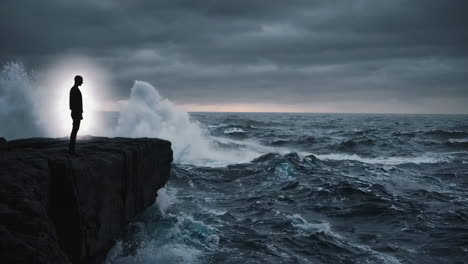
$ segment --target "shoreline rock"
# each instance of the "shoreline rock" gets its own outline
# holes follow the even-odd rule
[[[169,178],[172,159],[171,143],[165,140],[145,138],[109,138],[88,136],[80,138],[77,144],[78,157],[67,154],[68,139],[33,138],[2,142],[0,161],[0,256],[5,263],[96,263],[101,262],[127,225],[132,219],[155,201],[159,189],[163,187]]]

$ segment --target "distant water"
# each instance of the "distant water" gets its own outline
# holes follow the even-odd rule
[[[166,187],[159,191],[158,201],[129,226],[130,233],[112,249],[106,263],[380,263],[466,263],[468,256],[468,115],[392,115],[370,114],[314,114],[190,113],[191,119],[198,121],[207,138],[220,149],[229,152],[249,153],[243,163],[217,164],[209,160],[192,164],[180,162],[174,164],[171,177]]]

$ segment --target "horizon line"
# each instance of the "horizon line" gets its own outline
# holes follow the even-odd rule
[[[260,111],[187,111],[185,112],[192,113],[278,113],[289,114],[287,113],[296,114],[382,114],[403,115],[468,115],[468,111],[467,113],[409,113],[387,112],[300,112],[286,111],[288,112],[274,111],[264,111],[266,112]]]
[[[400,115],[468,115],[468,111],[467,113],[408,113],[386,112],[300,112],[286,111],[288,112],[274,111],[186,111],[184,112],[191,113],[263,113],[290,114],[377,114]],[[118,112],[120,111],[105,110],[101,110],[99,112],[119,113]]]

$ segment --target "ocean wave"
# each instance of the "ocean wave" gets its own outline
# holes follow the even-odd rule
[[[367,261],[367,263],[376,263],[395,264],[401,264],[402,262],[395,257],[388,254],[383,253],[376,251],[372,249],[368,246],[358,244],[350,242],[348,244],[351,246],[356,247],[356,248],[369,253],[376,258],[370,262]]]
[[[353,151],[361,147],[367,147],[372,146],[376,144],[376,141],[366,137],[362,137],[358,138],[355,138],[344,141],[343,141],[336,146],[336,149],[340,151]]]
[[[447,146],[449,147],[456,148],[467,149],[468,147],[468,138],[462,138],[460,139],[449,139],[446,143]]]
[[[367,129],[362,129],[364,130],[358,129],[353,129],[352,131],[346,130],[342,130],[339,132],[352,135],[363,136],[374,133],[379,132],[379,129],[374,128],[371,128]]]
[[[338,216],[345,217],[368,215],[386,213],[392,213],[395,208],[391,208],[395,201],[393,199],[392,194],[387,191],[386,188],[378,184],[366,184],[355,182],[342,182],[335,184],[326,184],[312,191],[308,195],[309,198],[314,200],[319,201],[325,205],[329,203],[335,204],[332,206],[326,207],[329,213]],[[338,206],[339,210],[335,210]]]
[[[241,128],[233,127],[234,128],[230,128],[223,131],[225,132],[222,133],[227,134],[242,133],[246,133],[246,131]]]
[[[295,145],[298,146],[308,146],[312,144],[317,143],[317,139],[315,137],[311,136],[302,136],[302,137],[290,139],[289,140],[285,139],[282,139],[274,140],[270,143],[268,144],[275,146]]]
[[[283,147],[267,146],[260,143],[255,140],[247,139],[239,140],[231,138],[222,137],[218,137],[212,136],[211,139],[218,144],[223,145],[225,148],[230,146],[234,148],[242,150],[244,153],[249,155],[244,158],[245,161],[251,161],[263,155],[271,153],[275,153],[283,155],[292,152],[292,148]],[[306,152],[302,151],[299,151],[298,154],[303,155],[310,155],[311,153]],[[234,162],[230,163],[234,165]]]
[[[294,180],[294,178],[292,175],[292,174],[294,170],[292,166],[288,163],[284,162],[285,163],[281,163],[276,166],[274,172],[278,175],[281,180],[288,181]]]
[[[207,211],[207,212],[216,216],[221,216],[226,214],[228,212],[225,210],[220,210],[210,209],[208,210]]]
[[[442,130],[436,129],[438,130],[426,130],[408,131],[402,132],[398,131],[391,133],[395,136],[404,136],[411,137],[422,136],[441,137],[445,138],[452,137],[463,137],[468,136],[468,132],[464,131],[454,130]]]
[[[118,241],[108,254],[104,264],[134,264],[137,258],[138,263],[179,263],[184,264],[201,263],[200,258],[202,255],[202,251],[182,243],[160,245],[156,243],[151,243],[154,241],[147,241],[140,247],[136,251],[134,255],[127,255],[123,252],[126,252],[125,245],[122,241]]]
[[[199,220],[194,219],[192,215],[185,213],[179,213],[175,215],[169,213],[161,218],[159,226],[153,226],[151,222],[145,224],[141,223],[142,227],[138,234],[132,234],[139,239],[129,242],[123,241],[119,241],[109,253],[105,262],[106,264],[125,263],[135,263],[135,259],[139,259],[139,263],[203,263],[202,258],[206,252],[217,250],[219,245],[219,231],[214,227]],[[136,247],[131,243],[138,241]]]
[[[456,139],[450,138],[448,141],[448,142],[453,143],[468,143],[468,138],[464,138]]]
[[[453,136],[467,136],[468,134],[468,132],[464,131],[452,130],[431,130],[427,131],[423,131],[423,132],[425,135],[438,136],[448,137]]]
[[[341,238],[341,236],[331,231],[331,226],[328,222],[312,223],[311,223],[306,220],[299,214],[295,214],[291,215],[287,215],[286,217],[290,222],[292,226],[300,230],[299,234],[306,235],[312,234],[315,233],[322,233],[332,237],[339,238]]]
[[[369,164],[374,164],[397,165],[410,163],[417,164],[431,164],[447,162],[451,161],[450,156],[432,155],[427,155],[416,157],[382,157],[368,158],[359,156],[355,154],[330,153],[332,154],[315,154],[313,155],[321,160],[339,160],[337,161],[345,160],[356,161]]]
[[[453,199],[450,195],[442,193],[435,191],[430,191],[422,189],[418,189],[420,190],[413,190],[409,192],[409,196],[413,198],[426,200],[435,200],[443,202],[451,201]]]
[[[229,125],[225,124],[217,124],[215,125],[208,125],[207,128],[210,129],[214,129],[222,127],[225,127]]]

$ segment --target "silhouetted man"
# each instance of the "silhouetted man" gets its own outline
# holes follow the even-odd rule
[[[75,155],[76,155],[75,149],[75,145],[77,133],[79,129],[82,118],[83,119],[82,115],[83,111],[82,102],[82,96],[80,91],[78,87],[83,84],[83,78],[77,74],[74,79],[74,86],[71,88],[70,93],[69,107],[71,111],[71,116],[73,120],[73,126],[70,137],[69,148],[69,153]]]

